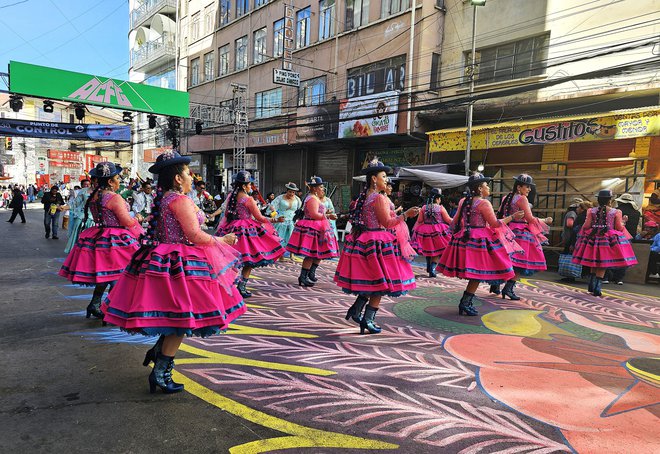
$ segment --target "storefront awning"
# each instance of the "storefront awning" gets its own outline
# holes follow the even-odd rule
[[[624,139],[660,135],[660,106],[625,110],[593,114],[562,117],[549,117],[525,121],[507,122],[473,126],[472,131],[472,150],[488,149],[532,145],[542,145],[559,143],[603,140]],[[428,131],[430,152],[462,151],[466,150],[466,127]]]

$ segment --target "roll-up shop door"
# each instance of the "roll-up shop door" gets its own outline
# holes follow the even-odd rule
[[[570,168],[591,168],[618,167],[631,163],[627,162],[623,163],[619,161],[608,161],[609,158],[621,158],[628,157],[635,147],[635,139],[620,139],[618,140],[609,140],[586,142],[578,142],[570,144],[569,157]],[[590,162],[586,163],[572,162],[581,160],[600,160],[600,162]]]
[[[300,187],[304,187],[304,183],[301,178],[301,174],[302,150],[278,150],[273,153],[273,178],[271,190],[277,195],[285,191],[284,185],[289,182],[294,182]]]
[[[349,165],[349,150],[337,150],[335,151],[319,151],[315,152],[315,166],[314,164],[315,173],[319,176],[335,185],[344,185],[349,183],[349,178],[350,178],[348,169]]]

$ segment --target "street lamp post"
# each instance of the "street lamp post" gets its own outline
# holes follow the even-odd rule
[[[475,79],[476,53],[476,34],[477,6],[485,6],[486,0],[471,0],[470,3],[473,8],[472,37],[471,50],[471,62],[469,74],[469,78],[470,82],[469,87],[469,101],[467,113],[466,142],[465,165],[465,174],[469,176],[470,170],[472,135],[473,105],[472,96],[474,91]]]

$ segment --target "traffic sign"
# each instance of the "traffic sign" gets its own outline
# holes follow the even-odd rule
[[[275,68],[273,74],[273,83],[282,85],[286,85],[296,87],[300,87],[300,75],[299,73],[287,70]]]

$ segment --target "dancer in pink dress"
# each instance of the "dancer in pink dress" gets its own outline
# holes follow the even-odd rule
[[[75,283],[95,286],[93,296],[86,310],[86,317],[104,318],[100,308],[105,289],[119,279],[134,252],[139,248],[139,238],[144,232],[141,226],[142,217],[138,216],[134,218],[130,216],[128,204],[116,193],[120,185],[119,174],[123,171],[120,166],[107,162],[102,162],[89,172],[91,176],[97,178],[97,185],[85,203],[83,225],[87,222],[87,214],[91,211],[96,225],[81,232],[74,246],[70,251],[58,274]]]
[[[573,254],[573,262],[585,266],[591,267],[592,272],[589,284],[589,292],[596,296],[602,296],[602,281],[607,268],[619,268],[632,266],[638,263],[630,242],[631,237],[625,227],[625,220],[621,211],[610,206],[613,196],[611,189],[600,190],[597,196],[599,206],[588,210],[586,220],[581,229]]]
[[[300,255],[304,257],[298,282],[300,286],[311,287],[317,282],[315,272],[322,260],[337,257],[338,253],[337,241],[329,221],[338,219],[335,213],[326,213],[326,207],[320,200],[324,192],[324,183],[321,177],[313,176],[307,183],[309,193],[303,202],[303,208],[304,214],[303,218],[297,221],[286,249],[293,254]]]
[[[397,223],[391,230],[398,240],[402,256],[405,260],[412,263],[418,254],[411,244],[410,241],[410,235],[408,225],[405,223]],[[384,194],[388,198],[390,209],[390,218],[396,218],[403,209],[403,207],[396,208],[392,200],[393,185],[392,178],[388,178]]]
[[[262,215],[253,198],[250,194],[253,179],[248,171],[239,171],[235,176],[232,192],[229,194],[226,205],[225,217],[218,227],[216,235],[220,236],[235,233],[238,242],[233,246],[241,255],[241,261],[243,266],[242,277],[238,285],[239,291],[243,298],[251,297],[252,293],[247,290],[247,283],[253,268],[268,266],[278,260],[285,252],[271,222],[281,222],[285,219],[282,217],[272,220]]]
[[[441,204],[442,191],[438,188],[433,188],[430,193],[426,204],[421,209],[416,223],[413,229],[412,243],[418,253],[426,257],[427,271],[430,277],[437,277],[436,267],[441,255],[448,244],[451,236],[450,227],[452,220],[445,208]]]
[[[459,304],[459,315],[476,316],[478,312],[473,305],[473,300],[480,281],[507,280],[515,276],[510,255],[521,249],[515,242],[513,233],[505,226],[514,219],[522,219],[523,213],[519,212],[498,220],[491,204],[487,199],[490,194],[489,183],[492,179],[476,173],[469,177],[467,185],[468,189],[467,195],[459,203],[457,213],[452,222],[452,237],[441,258],[438,267],[444,276],[457,277],[470,280]]]
[[[165,394],[183,391],[183,386],[172,381],[174,357],[184,337],[193,335],[204,337],[223,332],[232,321],[245,312],[246,306],[234,286],[239,274],[236,267],[240,265],[240,255],[230,246],[237,241],[233,233],[219,239],[204,232],[200,228],[206,217],[186,194],[192,189],[192,180],[188,166],[191,157],[183,157],[173,150],[160,155],[149,171],[157,175],[158,189],[148,233],[139,251],[135,253],[125,272],[111,291],[102,307],[106,321],[127,332],[160,337],[155,346],[147,352],[143,365],[154,362],[154,367],[149,377],[150,392],[160,388]]]
[[[345,292],[359,296],[347,312],[346,319],[351,318],[360,325],[361,335],[367,330],[370,334],[381,333],[381,328],[374,321],[382,296],[398,297],[417,287],[411,265],[402,255],[397,238],[389,230],[401,223],[405,223],[406,218],[417,216],[419,209],[415,207],[409,209],[403,214],[394,218],[390,217],[390,202],[381,192],[385,190],[387,182],[387,173],[392,169],[375,158],[363,172],[366,176],[366,184],[350,214],[352,230],[344,245],[333,281]]]
[[[542,246],[549,240],[543,235],[549,231],[548,224],[554,220],[550,217],[540,219],[534,216],[528,198],[530,193],[535,186],[533,179],[529,174],[521,174],[514,178],[513,190],[504,198],[497,213],[498,219],[520,211],[524,212],[524,217],[519,220],[513,220],[509,225],[515,236],[515,240],[522,248],[522,252],[511,257],[516,275],[513,279],[508,280],[501,292],[503,298],[508,297],[513,300],[521,300],[514,290],[516,283],[520,276],[530,276],[538,271],[547,270],[546,262]],[[499,294],[500,282],[491,282],[490,293]]]

